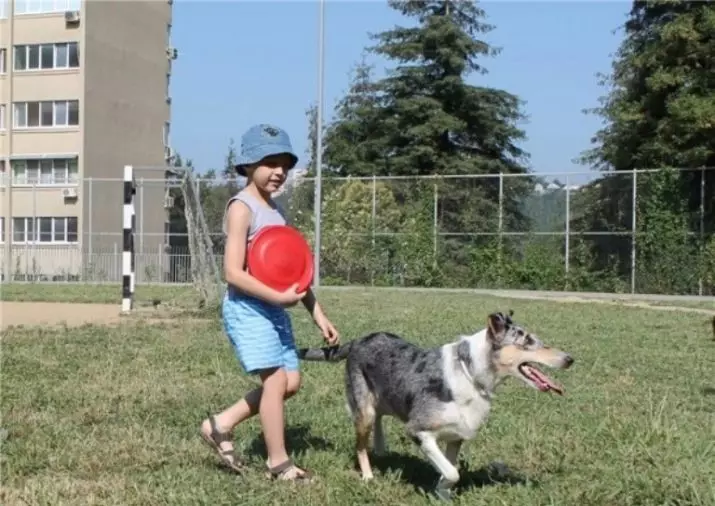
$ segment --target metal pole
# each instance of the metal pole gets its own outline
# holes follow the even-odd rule
[[[503,173],[499,172],[499,179],[498,214],[498,250],[497,254],[498,264],[498,273],[499,271],[498,280],[499,286],[501,286],[502,257],[503,241],[503,208],[504,186],[504,182]]]
[[[565,206],[566,206],[565,213],[565,259],[564,261],[565,273],[568,277],[570,266],[570,182],[568,174],[565,180],[566,187]]]
[[[144,178],[142,177],[139,182],[139,247],[139,254],[143,256],[144,248]]]
[[[438,241],[438,200],[439,196],[438,191],[438,186],[435,182],[434,186],[433,221],[433,268],[437,268]]]
[[[701,262],[704,261],[705,247],[705,195],[706,191],[705,182],[706,172],[704,166],[701,170],[700,193],[700,197],[699,222]],[[698,283],[699,286],[698,293],[702,297],[704,289],[702,274],[702,269],[700,269],[700,275]]]
[[[316,141],[316,168],[314,194],[314,230],[315,234],[314,243],[314,286],[320,287],[320,266],[321,232],[322,188],[322,163],[323,141],[323,113],[324,91],[324,57],[325,35],[325,0],[319,0],[319,41],[318,64],[318,98],[316,120],[317,124]]]
[[[5,217],[5,224],[4,222],[6,240],[4,246],[4,270],[5,274],[4,281],[9,283],[12,278],[13,234],[13,229],[12,225],[13,219],[12,195],[13,177],[12,159],[13,145],[13,134],[15,118],[14,111],[14,98],[13,94],[14,82],[14,65],[10,56],[6,56],[7,60],[7,79],[6,81],[7,97],[0,97],[1,101],[7,104],[8,112],[6,132],[7,142],[7,151],[5,155],[5,164],[7,181],[5,191],[6,208],[4,213]],[[8,2],[9,9],[8,30],[8,37],[7,46],[9,55],[11,55],[14,44],[14,24],[15,2]]]
[[[498,212],[498,227],[500,242],[502,237],[503,227],[503,208],[504,186],[504,182],[503,173],[499,173],[499,186],[498,205],[499,203]]]
[[[91,211],[93,208],[93,182],[91,176],[88,180],[88,206],[90,211],[87,213],[88,217],[88,245],[89,263],[93,262],[92,225],[92,217],[93,213]]]
[[[636,237],[637,215],[637,171],[633,170],[632,182],[633,186],[632,191],[632,238],[631,261],[631,293],[635,295],[636,289]]]
[[[33,282],[38,281],[35,278],[36,273],[34,268],[36,265],[36,253],[37,243],[40,238],[39,225],[39,221],[37,215],[37,202],[36,191],[37,183],[33,181],[32,192],[32,214],[34,239],[31,244],[31,253],[33,269]],[[41,178],[41,170],[39,166],[38,167],[39,172],[37,176]],[[54,227],[54,223],[51,223],[51,234]],[[54,219],[50,218],[51,222]],[[55,238],[51,238],[52,241]]]
[[[374,286],[374,269],[375,259],[374,261],[376,242],[375,230],[376,224],[376,210],[377,206],[376,191],[376,178],[373,174],[372,181],[372,215],[371,219],[372,223],[371,230],[372,228],[372,247],[371,254],[372,258],[371,265],[371,285]]]

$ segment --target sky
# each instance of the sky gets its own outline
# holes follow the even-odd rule
[[[247,1],[175,0],[171,42],[180,54],[173,64],[171,85],[172,105],[171,144],[184,159],[190,158],[198,169],[222,168],[231,138],[238,147],[242,133],[255,123],[275,123],[288,131],[302,168],[307,162],[308,126],[305,110],[318,99],[319,2],[315,1]],[[489,43],[502,49],[499,55],[482,61],[489,74],[469,76],[470,83],[503,89],[520,97],[524,102],[526,140],[521,145],[530,155],[530,171],[543,174],[590,172],[589,168],[573,161],[590,144],[590,140],[601,124],[600,117],[584,114],[583,109],[594,107],[605,90],[599,86],[596,73],[610,71],[612,58],[622,38],[621,28],[632,3],[628,1],[582,1],[494,0],[480,3],[494,29],[483,37]],[[351,70],[372,43],[368,35],[411,22],[379,0],[327,0],[325,7],[325,52],[324,109],[327,122],[331,119],[335,105],[349,88]],[[379,74],[389,67],[391,62],[370,57]]]

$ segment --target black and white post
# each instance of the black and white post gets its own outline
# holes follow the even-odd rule
[[[136,224],[135,217],[135,207],[134,198],[136,191],[133,174],[133,166],[128,165],[124,167],[123,200],[123,242],[122,265],[122,313],[130,312],[133,307],[133,300],[135,285],[135,263],[134,236]]]

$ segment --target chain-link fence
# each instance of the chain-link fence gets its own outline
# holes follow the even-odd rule
[[[715,193],[715,169],[647,170],[601,174],[590,173],[477,175],[411,178],[323,178],[321,215],[315,220],[313,179],[294,177],[276,199],[312,244],[319,221],[321,238],[320,283],[326,285],[428,286],[715,295],[715,245],[713,200]],[[65,216],[47,216],[42,205],[24,206],[22,216],[14,212],[10,235],[16,240],[2,251],[12,255],[14,280],[117,282],[121,281],[121,180],[83,180],[78,190],[85,205],[77,206],[76,223],[45,220]],[[182,283],[191,281],[191,261],[180,191],[164,180],[138,178],[136,200],[136,283]],[[221,227],[226,200],[241,187],[234,179],[198,179],[196,192],[221,266],[224,242]],[[36,202],[51,196],[49,189],[37,186],[18,190],[32,195],[12,198]],[[51,241],[43,231],[52,229]],[[75,236],[67,235],[76,226]]]

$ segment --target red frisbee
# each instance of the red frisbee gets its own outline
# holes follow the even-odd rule
[[[313,258],[309,244],[297,229],[286,225],[273,225],[262,228],[249,243],[247,254],[247,262],[249,273],[271,288],[280,291],[284,291],[294,284],[298,282],[298,293],[303,292],[309,288],[312,282],[314,273]]]

